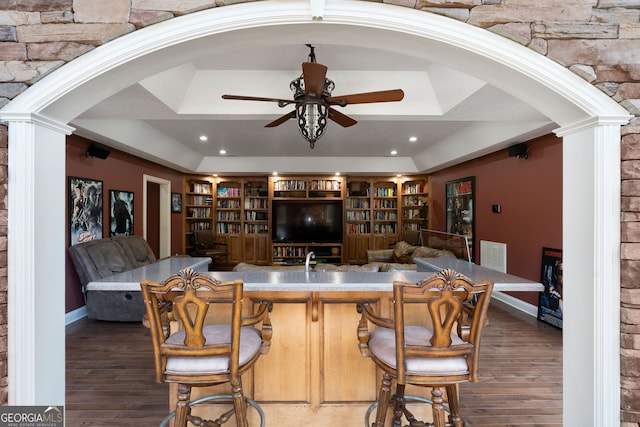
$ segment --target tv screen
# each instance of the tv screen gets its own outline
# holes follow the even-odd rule
[[[272,204],[272,241],[277,242],[285,242],[342,243],[342,228],[343,220],[341,200],[332,201],[310,201],[274,200]]]

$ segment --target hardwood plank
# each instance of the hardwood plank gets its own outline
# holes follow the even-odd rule
[[[153,365],[152,350],[149,330],[140,323],[105,322],[83,319],[67,327],[66,356],[66,393],[65,414],[67,427],[153,426],[157,426],[168,412],[168,385],[155,383],[155,369]]]
[[[461,411],[470,426],[558,426],[562,424],[562,332],[527,315],[520,313],[498,301],[493,301],[489,310],[490,324],[485,330],[480,357],[480,377],[478,383],[461,385]],[[157,426],[168,412],[168,385],[155,383],[155,375],[149,331],[139,323],[102,322],[84,319],[67,327],[66,358],[66,427],[128,427],[133,425],[143,427]],[[348,426],[337,417],[322,425]],[[287,410],[266,405],[269,412]],[[340,413],[338,406],[327,412],[336,415]]]

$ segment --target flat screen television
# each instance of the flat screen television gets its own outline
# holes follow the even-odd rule
[[[342,211],[343,205],[341,200],[274,200],[272,204],[272,241],[279,242],[300,243],[304,242],[317,243],[341,243],[343,236],[343,215]]]

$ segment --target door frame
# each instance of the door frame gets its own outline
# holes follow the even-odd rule
[[[148,224],[148,192],[147,187],[148,183],[154,183],[159,185],[159,228],[159,258],[163,258],[171,256],[171,218],[170,214],[171,210],[171,181],[150,175],[144,174],[143,177],[143,237],[147,240]]]

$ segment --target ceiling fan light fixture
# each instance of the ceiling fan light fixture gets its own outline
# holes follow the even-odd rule
[[[315,143],[324,133],[328,119],[333,121],[345,128],[355,125],[357,121],[332,107],[336,106],[343,107],[353,104],[399,101],[403,99],[405,93],[400,89],[352,94],[335,97],[330,96],[335,87],[334,82],[326,77],[328,68],[324,65],[317,63],[313,45],[307,44],[310,50],[309,61],[302,64],[302,75],[290,82],[290,88],[293,93],[293,100],[285,99],[235,95],[222,95],[222,99],[249,100],[255,101],[276,102],[281,108],[295,103],[295,109],[264,126],[268,128],[276,127],[295,117],[300,133],[310,144],[310,149],[314,148]]]
[[[308,101],[304,101],[296,104],[296,114],[299,131],[302,135],[310,144],[310,148],[313,149],[317,140],[324,134],[326,127],[329,110],[327,105],[322,102]]]

